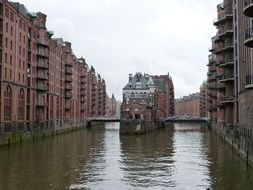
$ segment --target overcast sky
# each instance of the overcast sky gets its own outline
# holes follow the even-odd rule
[[[213,21],[216,16],[216,6],[222,0],[18,0],[22,3],[32,12],[40,11],[47,14],[47,28],[54,31],[54,37],[62,37],[67,41],[72,42],[73,49],[78,58],[83,56],[89,65],[93,65],[98,73],[105,79],[107,86],[107,92],[110,96],[113,92],[118,100],[122,98],[122,89],[127,82],[129,73],[143,72],[157,75],[170,73],[174,83],[176,97],[180,97],[195,92],[199,91],[199,87],[202,81],[206,79],[208,49],[211,45],[211,38],[216,32]]]

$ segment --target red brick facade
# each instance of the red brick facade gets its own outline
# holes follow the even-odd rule
[[[88,117],[96,117],[105,115],[105,110],[106,88],[105,81],[97,74],[92,66],[90,69],[83,58],[78,59],[74,54],[70,42],[65,42],[60,38],[53,38],[53,33],[47,30],[46,25],[46,15],[39,12],[35,14],[27,12],[24,6],[18,3],[14,3],[4,0],[0,2],[0,64],[1,72],[0,95],[1,99],[0,110],[0,120],[3,125],[17,124],[29,128],[33,126],[41,126],[62,127],[71,124],[75,124]]]
[[[147,120],[152,118],[152,120],[157,119],[163,119],[174,115],[174,91],[173,82],[170,76],[168,75],[154,76],[146,74],[142,75],[141,73],[137,73],[133,78],[131,74],[129,76],[129,80],[128,84],[124,87],[123,92],[123,100],[121,112],[121,117],[124,119],[128,118],[137,119],[140,115],[140,118]],[[135,110],[133,106],[137,106]]]
[[[193,117],[200,117],[200,94],[198,93],[194,94],[192,94],[176,100],[175,103],[176,115],[185,115]]]

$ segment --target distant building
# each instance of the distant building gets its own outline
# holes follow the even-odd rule
[[[115,117],[116,115],[116,110],[117,102],[114,96],[114,95],[113,93],[111,99],[107,94],[106,103],[106,116],[111,117]]]
[[[147,74],[137,73],[133,76],[131,73],[129,76],[129,80],[127,84],[123,89],[123,100],[122,107],[121,118],[136,119],[142,119],[147,121],[151,121],[155,119],[161,118],[165,118],[174,115],[174,89],[172,80],[169,75],[154,76]]]
[[[199,93],[195,93],[188,96],[185,96],[179,99],[176,99],[175,104],[176,111],[176,115],[187,115],[193,117],[200,117],[200,95]]]

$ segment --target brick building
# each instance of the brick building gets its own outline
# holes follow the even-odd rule
[[[208,98],[207,100],[208,94],[207,83],[205,80],[200,87],[200,117],[205,118],[203,117],[208,117]]]
[[[95,71],[93,67],[89,68],[83,58],[78,59],[73,52],[70,42],[67,42],[60,38],[53,38],[53,32],[47,30],[46,25],[46,15],[40,12],[36,13],[28,12],[24,5],[4,0],[0,0],[0,68],[1,72],[0,79],[0,114],[1,128],[7,129],[11,127],[16,126],[30,130],[35,126],[56,128],[65,127],[77,124],[87,117],[96,117],[105,115],[105,108],[106,88],[105,81]]]
[[[200,93],[196,93],[185,96],[179,99],[176,99],[175,104],[176,115],[185,115],[193,117],[200,117],[200,97],[201,99]]]
[[[170,76],[168,75],[154,76],[147,74],[136,73],[134,76],[131,73],[129,76],[129,80],[127,84],[123,89],[123,101],[122,105],[121,116],[123,119],[126,118],[138,119],[139,118],[149,121],[156,119],[160,119],[175,115],[174,114],[174,91],[173,82]]]
[[[239,1],[231,0],[225,0],[217,6],[218,14],[218,20],[214,24],[218,30],[217,34],[212,41],[211,55],[209,55],[208,88],[209,114],[214,126],[220,131],[232,140],[230,142],[235,142],[243,154],[249,159],[253,160],[253,151],[252,147],[253,139],[253,119],[252,115],[253,111],[253,88],[252,59],[253,37],[252,21],[253,15],[253,0],[243,0]]]

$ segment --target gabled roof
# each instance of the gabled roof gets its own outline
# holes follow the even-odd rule
[[[136,90],[145,89],[149,89],[147,85],[148,81],[141,73],[136,73],[135,75],[127,84],[123,89],[124,90]],[[137,89],[137,86],[141,86],[139,87]]]

